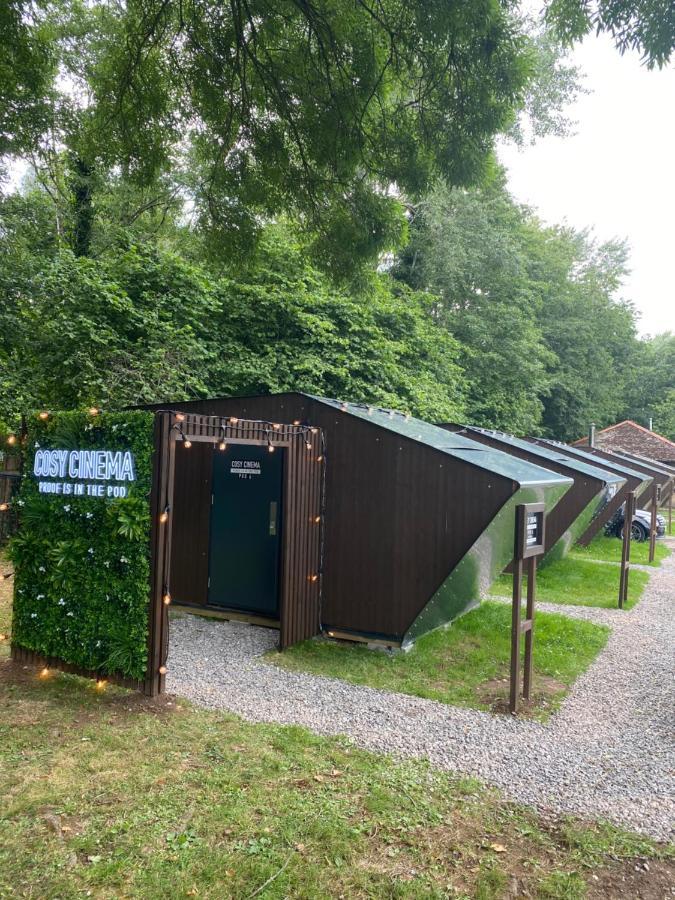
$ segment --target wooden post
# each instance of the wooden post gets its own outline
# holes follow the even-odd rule
[[[510,678],[510,710],[513,714],[518,712],[520,697],[520,647],[523,562],[522,558],[514,561],[513,574],[511,645]]]
[[[155,451],[153,463],[153,482],[151,500],[151,576],[149,608],[148,665],[143,692],[150,696],[156,696],[164,691],[165,673],[159,670],[164,668],[168,646],[168,611],[162,597],[168,588],[168,571],[170,564],[171,516],[165,521],[160,521],[160,516],[172,503],[175,443],[172,438],[171,413],[159,412],[155,421]]]
[[[672,533],[672,517],[673,497],[673,493],[675,490],[675,485],[671,484],[671,488],[669,496],[668,507],[668,534],[671,535]]]
[[[625,502],[624,515],[622,555],[620,574],[619,595],[618,602],[619,608],[623,608],[628,598],[628,587],[630,563],[631,535],[632,523],[636,502],[636,495],[635,491],[629,492]]]
[[[525,700],[531,700],[533,669],[533,641],[534,611],[536,592],[536,557],[543,554],[544,544],[545,509],[543,502],[517,505],[515,528],[511,634],[510,686],[509,710],[514,714],[518,712],[520,701],[520,644],[521,634],[525,633],[525,648],[524,671],[522,695]],[[526,619],[522,620],[522,584],[524,563],[526,559],[528,577],[527,594]]]
[[[657,524],[657,515],[660,498],[660,486],[654,482],[652,488],[652,500],[650,514],[649,558],[649,562],[653,562],[655,557],[656,536]]]
[[[528,559],[528,573],[526,619],[522,626],[525,632],[525,648],[523,696],[528,701],[531,697],[532,675],[532,660],[534,617],[534,604],[536,589],[537,558],[533,556]]]

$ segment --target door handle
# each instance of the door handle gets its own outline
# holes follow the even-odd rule
[[[277,532],[277,511],[278,505],[277,501],[271,501],[269,508],[269,536],[276,536]]]

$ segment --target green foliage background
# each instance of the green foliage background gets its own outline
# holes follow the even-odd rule
[[[101,673],[142,679],[146,674],[149,595],[150,514],[149,501],[152,474],[153,414],[148,412],[104,413],[94,417],[82,412],[57,413],[45,421],[33,417],[28,430],[26,472],[32,474],[35,451],[39,447],[130,450],[135,457],[136,481],[131,483],[128,498],[116,499],[38,494],[38,480],[30,474],[24,479],[19,497],[22,527],[9,548],[15,569],[13,641],[22,647]]]

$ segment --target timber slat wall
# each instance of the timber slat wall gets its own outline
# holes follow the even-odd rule
[[[626,467],[639,470],[626,462],[621,462],[610,454],[603,458],[598,454],[592,454],[598,456],[597,463],[598,467],[603,468],[626,479],[625,483],[596,518],[591,522],[589,526],[579,539],[578,543],[582,546],[587,546],[591,541],[612,518],[617,511],[622,507],[631,493],[639,490],[639,496],[643,496],[648,490],[648,485],[643,485],[643,481],[636,476],[626,471]],[[577,448],[571,447],[568,454],[565,445],[554,445],[564,455],[569,455],[572,460],[580,458],[574,454],[574,450],[582,450],[587,453],[589,448],[581,447]],[[551,447],[545,440],[533,439],[533,443],[540,443],[544,446]]]
[[[625,465],[653,478],[655,483],[661,488],[661,502],[667,501],[673,489],[674,478],[666,470],[662,469],[659,462],[655,460],[653,466],[644,460],[639,460],[627,454],[603,450],[595,447],[591,448],[583,447],[584,451],[592,454],[602,460],[612,461],[619,465]],[[652,498],[652,490],[645,490],[638,498],[638,508],[647,510],[651,508]]]
[[[172,599],[182,605],[207,607],[213,455],[221,438],[230,443],[272,444],[283,448],[285,456],[282,503],[281,548],[280,644],[282,649],[317,634],[319,630],[319,601],[321,585],[320,554],[323,521],[321,517],[321,489],[323,470],[322,434],[318,428],[298,427],[279,415],[248,417],[240,410],[230,410],[214,415],[185,412],[183,421],[174,422],[174,440],[176,452],[176,475],[173,489],[171,560],[169,582]],[[175,408],[178,413],[191,404],[177,404]],[[183,436],[193,442],[191,447],[185,448]]]
[[[397,641],[518,487],[509,480],[303,394],[290,393],[249,398],[222,398],[161,405],[188,414],[259,419],[275,422],[306,422],[321,429],[326,439],[324,549],[321,601],[321,625],[326,629]],[[184,505],[192,505],[182,527],[177,506],[173,538],[172,591],[178,602],[206,603],[204,559],[208,559],[208,521],[199,510],[211,502],[206,463],[190,481],[197,493],[190,502],[182,461],[186,453],[177,441],[176,499],[184,492]],[[296,551],[287,562],[300,592],[293,611],[287,610],[287,622],[295,622],[298,634],[313,628],[314,612],[299,583],[311,567]],[[301,524],[302,513],[287,496],[294,523]],[[184,565],[192,574],[190,580],[178,571]]]
[[[549,470],[573,479],[574,483],[546,516],[545,543],[544,555],[552,548],[593,500],[601,493],[606,482],[576,470],[571,459],[569,465],[551,458],[539,456],[533,446],[532,451],[498,437],[468,428],[465,435],[475,441]],[[455,425],[441,425],[448,430],[464,432],[464,427]],[[597,519],[604,515],[607,507],[604,507]],[[591,524],[595,527],[595,520]]]

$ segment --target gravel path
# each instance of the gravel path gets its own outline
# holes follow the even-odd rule
[[[167,689],[207,707],[227,709],[251,721],[299,724],[324,735],[348,735],[356,744],[374,751],[429,758],[433,765],[475,776],[502,788],[509,798],[562,813],[605,819],[662,840],[674,838],[675,800],[675,554],[671,554],[653,574],[642,601],[628,613],[552,605],[554,611],[609,623],[613,629],[605,649],[575,685],[557,714],[546,724],[474,711],[307,674],[287,672],[261,661],[261,655],[276,645],[276,631],[188,616],[172,621]]]

